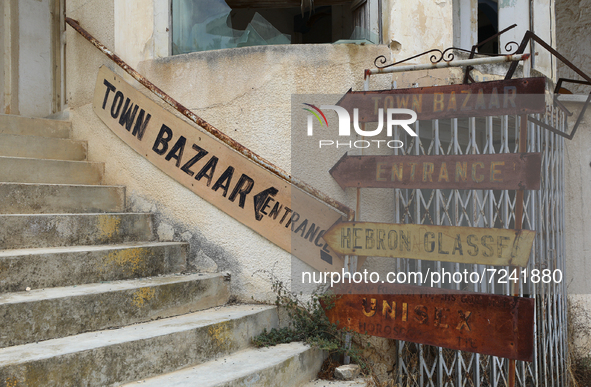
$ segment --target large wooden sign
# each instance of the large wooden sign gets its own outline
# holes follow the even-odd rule
[[[353,109],[357,107],[359,114],[358,122],[379,122],[378,115],[380,108],[385,114],[388,108],[402,108],[411,109],[416,112],[419,120],[461,117],[473,117],[541,113],[545,112],[545,81],[543,77],[484,82],[478,83],[375,91],[348,91],[337,104],[347,110],[353,120]]]
[[[536,231],[526,230],[515,230],[491,228],[440,226],[412,224],[400,224],[357,222],[344,222],[336,224],[324,234],[324,239],[332,249],[341,254],[419,259],[433,261],[440,261],[504,266],[509,265],[525,267],[527,265]]]
[[[346,154],[331,168],[330,173],[342,188],[349,187],[404,188],[455,189],[491,189],[508,190],[527,189],[536,190],[540,188],[541,153],[523,153],[513,154],[503,153],[501,154],[462,155],[402,156],[389,155],[377,156],[350,156]]]
[[[102,67],[99,72],[96,85],[93,106],[95,112],[112,131],[133,149],[174,179],[210,203],[318,270],[323,271],[340,271],[343,267],[343,259],[333,252],[322,238],[326,230],[341,218],[341,213],[307,194],[214,138],[185,122],[159,106],[120,78],[106,67]]]
[[[343,328],[364,334],[424,344],[524,361],[533,361],[534,299],[446,290],[408,285],[384,284],[386,285],[363,285],[366,289],[361,288],[357,285],[342,285],[334,291],[337,293],[334,305],[323,305],[330,321]]]

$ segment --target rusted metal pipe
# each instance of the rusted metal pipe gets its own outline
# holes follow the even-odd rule
[[[299,180],[293,177],[264,158],[258,155],[217,129],[182,105],[139,73],[80,26],[79,22],[66,16],[66,22],[86,39],[124,70],[145,87],[165,102],[196,124],[230,147],[264,168],[319,200],[337,209],[344,214],[350,219],[354,217],[354,210],[331,198],[318,190]]]
[[[370,69],[365,71],[366,79],[369,74],[370,75],[410,71],[427,70],[437,68],[459,67],[466,66],[471,66],[485,64],[490,64],[525,60],[529,59],[530,54],[518,54],[516,55],[509,55],[471,59],[452,61],[444,61],[436,63],[419,64],[402,66],[395,66],[383,68]]]
[[[524,198],[524,190],[522,189],[516,191],[515,214],[515,229],[521,230],[523,226]],[[527,115],[520,115],[519,146],[519,152],[523,153],[527,152],[527,148],[528,124]],[[516,364],[514,359],[510,359],[509,364],[508,387],[515,387],[516,375]],[[520,297],[519,282],[513,280],[511,287],[511,292],[514,297]],[[514,267],[510,268],[514,270]]]

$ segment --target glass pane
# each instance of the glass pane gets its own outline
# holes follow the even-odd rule
[[[172,5],[173,11],[172,36],[173,44],[173,54],[181,54],[191,52],[258,45],[281,44],[291,44],[291,39],[290,35],[283,34],[257,12],[244,30],[233,30],[230,15],[231,9],[224,0],[173,0]]]

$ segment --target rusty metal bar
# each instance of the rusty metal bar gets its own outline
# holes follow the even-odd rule
[[[319,200],[337,209],[344,214],[350,219],[354,217],[354,211],[350,208],[326,195],[314,188],[290,175],[267,160],[253,152],[224,133],[220,131],[175,100],[139,73],[85,30],[76,20],[66,17],[66,21],[69,25],[141,84],[165,102],[196,124],[230,147],[264,168],[307,193]]]
[[[524,189],[516,190],[515,215],[515,229],[521,230],[523,226],[524,198]],[[527,130],[528,124],[527,115],[520,115],[519,142],[519,152],[527,152]],[[509,368],[508,383],[509,387],[515,387],[516,369],[515,359],[509,359]],[[519,297],[519,281],[513,281],[511,292],[514,297]]]
[[[539,44],[566,65],[574,71],[588,82],[591,82],[591,77],[586,74],[580,69],[574,65],[542,39],[534,33],[528,30],[525,34],[523,39],[516,53],[523,53],[530,39],[534,41]],[[511,78],[517,67],[517,63],[512,63],[508,72],[505,78],[506,80]]]

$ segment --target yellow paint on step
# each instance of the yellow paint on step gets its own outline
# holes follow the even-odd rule
[[[9,377],[11,378],[6,379],[6,387],[16,387],[18,384],[18,379],[13,377]]]
[[[132,248],[130,249],[124,249],[112,251],[105,259],[101,271],[106,272],[113,270],[113,269],[120,270],[124,275],[139,274],[145,271],[147,267],[146,257],[147,253],[146,249],[142,248]]]
[[[133,304],[137,306],[139,308],[143,306],[145,302],[150,300],[154,298],[155,296],[155,290],[152,288],[148,287],[144,287],[137,290],[133,295]]]
[[[114,234],[118,232],[121,220],[118,216],[106,215],[99,215],[99,223],[98,227],[102,237],[110,237]]]
[[[229,346],[231,341],[230,339],[231,331],[231,325],[229,321],[226,321],[213,325],[209,327],[208,332],[211,337],[214,344],[218,346],[218,347],[222,347]]]

